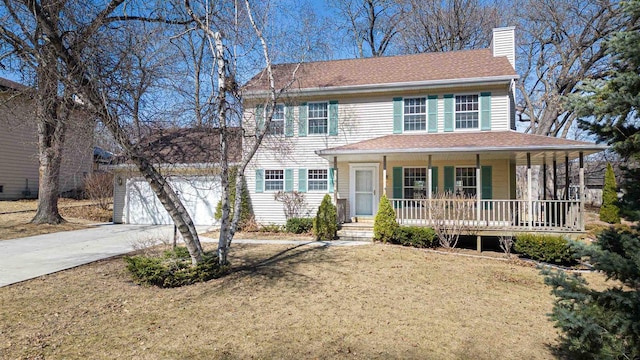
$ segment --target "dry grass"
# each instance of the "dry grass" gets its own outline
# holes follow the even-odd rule
[[[59,207],[61,214],[68,222],[58,225],[37,225],[28,223],[35,214],[37,206],[37,201],[33,200],[7,201],[0,201],[0,240],[10,239],[56,232],[82,229],[93,223],[100,222],[108,222],[111,218],[111,210],[106,211],[93,206],[89,200],[60,199]]]
[[[545,315],[551,310],[552,298],[537,269],[500,261],[444,255],[407,248],[377,244],[363,247],[300,247],[235,245],[231,252],[236,272],[224,278],[179,289],[161,289],[135,286],[127,277],[122,259],[111,259],[0,289],[0,355],[5,358],[34,358],[97,359],[126,358],[149,359],[168,358],[199,359],[292,358],[379,358],[482,359],[507,358],[545,359],[553,357],[549,346],[555,344],[557,333]]]

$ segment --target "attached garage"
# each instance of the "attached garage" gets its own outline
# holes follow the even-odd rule
[[[219,178],[214,177],[194,176],[192,177],[173,177],[169,179],[169,183],[178,194],[192,219],[196,225],[209,226],[218,224],[214,217],[216,207],[221,197]],[[130,224],[151,224],[156,225],[173,224],[173,221],[158,198],[153,192],[146,180],[139,178],[133,178],[126,181],[123,217],[123,222]]]

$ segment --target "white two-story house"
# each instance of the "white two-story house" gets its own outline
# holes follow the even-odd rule
[[[304,193],[312,216],[326,193],[331,194],[345,220],[374,217],[382,193],[392,200],[400,224],[429,225],[428,202],[447,197],[472,203],[466,218],[482,229],[509,229],[568,231],[583,231],[583,205],[580,200],[558,199],[516,198],[516,166],[557,166],[602,150],[602,146],[591,143],[519,133],[515,127],[514,86],[518,76],[515,70],[514,27],[494,29],[492,46],[488,49],[306,63],[274,65],[277,84],[291,83],[275,110],[269,133],[246,173],[257,222],[284,224],[285,218],[281,203],[274,201],[274,193],[296,191]],[[245,85],[245,110],[242,126],[249,129],[263,122],[268,88],[266,78],[262,72]],[[528,183],[531,190],[532,176],[529,170]]]

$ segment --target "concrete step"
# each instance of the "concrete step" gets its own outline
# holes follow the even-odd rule
[[[358,230],[350,229],[347,230],[343,228],[343,229],[339,230],[337,234],[340,240],[353,241],[372,241],[373,235],[373,229]]]

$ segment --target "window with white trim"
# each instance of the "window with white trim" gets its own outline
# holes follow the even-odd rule
[[[308,191],[321,191],[326,192],[328,189],[328,169],[309,169],[307,173],[308,182],[307,187],[308,185]]]
[[[268,129],[267,134],[272,135],[280,135],[284,134],[285,118],[285,109],[283,104],[276,104],[271,121]],[[265,111],[265,117],[266,119],[269,110],[269,106]]]
[[[455,96],[455,129],[477,129],[479,126],[479,97],[476,93],[475,95],[459,95]]]
[[[475,197],[477,188],[476,187],[477,182],[476,171],[476,167],[457,167],[455,177],[455,189],[456,195],[465,195],[471,197]]]
[[[422,97],[423,98],[404,98],[404,114],[403,123],[404,131],[420,131],[426,130],[427,108],[426,102],[426,98]]]
[[[284,170],[265,170],[264,183],[264,187],[265,191],[284,191]]]
[[[327,134],[328,130],[328,103],[325,102],[321,103],[308,103],[308,134]]]
[[[420,199],[428,197],[426,191],[427,185],[427,168],[404,168],[403,186],[404,190],[403,191],[404,199]]]

